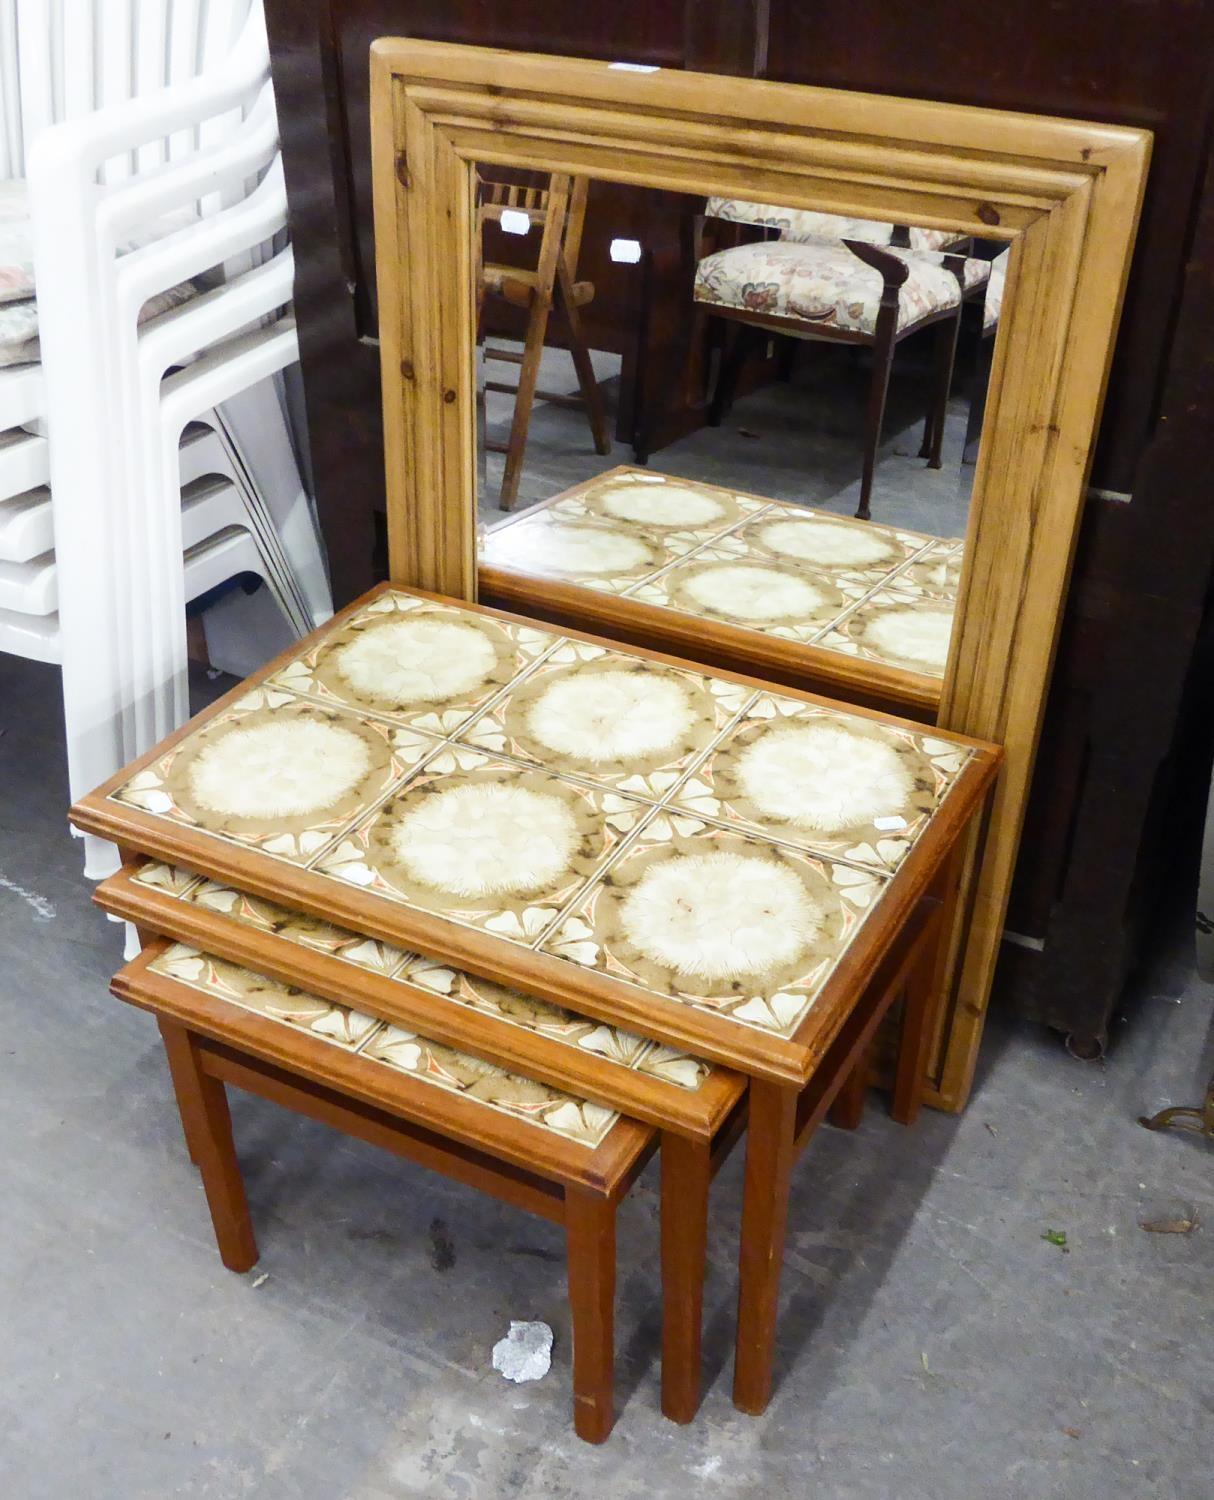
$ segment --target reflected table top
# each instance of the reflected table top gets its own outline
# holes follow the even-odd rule
[[[712,639],[742,632],[793,647],[811,647],[886,670],[894,687],[900,678],[918,678],[918,694],[925,702],[938,695],[947,662],[964,545],[958,538],[940,538],[636,468],[621,466],[489,529],[481,539],[479,559],[486,588],[511,602],[526,596],[510,580],[526,577],[603,596],[589,605],[587,617],[607,623],[639,613],[662,640],[662,613],[696,617]]]
[[[76,807],[74,821],[91,831],[300,911],[761,1077],[807,1078],[834,1016],[864,979],[969,822],[993,776],[998,753],[975,741],[591,639],[559,634],[495,612],[390,587],[373,592]]]

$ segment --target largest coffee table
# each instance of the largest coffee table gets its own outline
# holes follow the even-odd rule
[[[924,971],[921,936],[930,900],[947,903],[962,839],[995,775],[999,752],[986,744],[629,647],[546,630],[517,617],[385,585],[362,599],[73,808],[77,827],[262,896],[709,1058],[750,1076],[735,1401],[757,1411],[768,1401],[789,1181],[815,1068],[871,989],[905,982],[908,963]]]

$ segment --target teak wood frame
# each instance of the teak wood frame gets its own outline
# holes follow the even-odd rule
[[[1002,743],[1007,757],[983,844],[973,839],[952,939],[947,1020],[933,1064],[934,1104],[959,1110],[968,1098],[1006,909],[1084,492],[1150,153],[1148,131],[672,70],[638,73],[595,62],[385,38],[371,47],[372,145],[384,411],[391,580],[470,600],[477,591],[473,247],[475,162],[570,173],[688,194],[735,196],[1009,241],[1013,245],[974,488],[953,644],[937,717],[942,726]]]

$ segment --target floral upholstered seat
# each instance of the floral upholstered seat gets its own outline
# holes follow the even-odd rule
[[[1010,250],[1005,249],[991,264],[984,305],[983,328],[984,333],[991,333],[999,322]]]
[[[880,272],[862,261],[842,243],[776,241],[747,245],[716,252],[698,262],[694,294],[698,303],[868,335],[875,333],[884,281]],[[941,259],[903,253],[910,273],[899,291],[897,330],[899,335],[926,318],[958,306],[961,293],[957,278]]]
[[[890,245],[896,227],[890,223],[718,197],[709,197],[706,208],[706,216],[728,221],[748,223],[779,230],[781,240],[799,242],[822,240],[831,241],[854,239],[880,245]],[[959,243],[965,238],[950,230],[909,227],[909,249],[920,251],[941,250]]]

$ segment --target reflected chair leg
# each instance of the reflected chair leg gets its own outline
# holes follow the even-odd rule
[[[248,1270],[257,1262],[258,1254],[232,1134],[231,1121],[224,1084],[202,1071],[196,1039],[183,1027],[161,1017],[159,1023],[191,1155],[199,1167],[221,1258],[226,1267],[240,1273]]]
[[[661,1150],[661,1250],[663,1298],[662,1411],[669,1420],[685,1424],[694,1418],[700,1402],[702,1311],[706,1250],[708,1205],[711,1176],[711,1150],[709,1141],[692,1140],[668,1131],[663,1134]]]
[[[722,358],[716,386],[708,414],[707,425],[717,428],[732,405],[741,371],[754,345],[758,331],[747,324],[738,324],[731,346],[727,345]]]
[[[610,452],[611,445],[605,409],[599,384],[595,377],[582,326],[580,313],[573,300],[573,284],[566,266],[562,260],[557,269],[557,288],[562,314],[569,333],[570,350],[597,454],[604,455]]]
[[[507,446],[500,500],[502,510],[511,510],[517,500],[531,413],[534,402],[550,307],[537,297],[531,308],[516,394],[511,430]]]
[[[955,316],[937,323],[935,335],[935,363],[933,393],[928,415],[925,420],[924,437],[919,456],[928,460],[928,468],[937,469],[942,468],[942,449],[948,400],[951,388],[960,324],[960,305]]]
[[[858,519],[871,519],[870,501],[874,477],[877,452],[879,448],[895,344],[897,309],[883,307],[878,315],[873,353],[873,368],[866,419],[863,463],[859,503],[855,514]]]
[[[615,1205],[603,1196],[568,1187],[565,1193],[565,1221],[567,1252],[567,1274],[573,1333],[574,1426],[578,1436],[589,1443],[602,1443],[613,1427],[615,1258],[616,1254]]]
[[[871,1049],[866,1047],[853,1065],[828,1112],[828,1121],[837,1128],[847,1130],[856,1130],[862,1121],[871,1073]]]
[[[757,1416],[763,1412],[771,1398],[779,1286],[786,1233],[791,1174],[795,1153],[795,1126],[798,1089],[753,1079],[749,1087],[747,1148],[739,1271],[739,1299],[733,1399],[738,1409]]]

